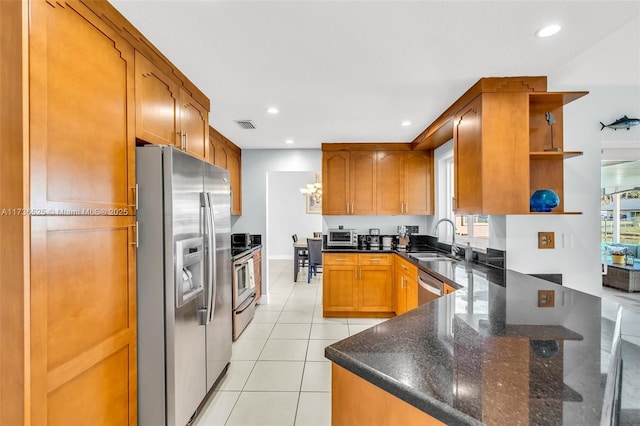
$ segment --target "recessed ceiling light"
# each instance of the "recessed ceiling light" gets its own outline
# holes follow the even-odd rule
[[[293,144],[294,142],[293,140],[289,139],[284,142],[287,144]]]
[[[561,30],[561,26],[556,24],[552,24],[542,28],[536,32],[536,36],[542,38],[551,36],[557,33]]]
[[[280,111],[277,108],[273,107],[269,107],[267,110],[268,113],[272,114],[276,114]]]
[[[410,126],[411,124],[411,122],[407,120],[406,120],[402,122],[401,125],[402,126]]]

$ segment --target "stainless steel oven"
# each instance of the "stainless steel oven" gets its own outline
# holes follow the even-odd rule
[[[233,338],[235,341],[253,318],[255,313],[255,283],[253,258],[251,254],[238,259],[233,262],[233,277],[232,281],[233,289]]]

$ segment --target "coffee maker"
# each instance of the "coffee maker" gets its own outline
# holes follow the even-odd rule
[[[402,251],[402,250],[406,250],[409,243],[409,238],[407,234],[407,226],[403,225],[399,225],[397,228],[398,236],[398,242],[396,246],[396,249]]]
[[[367,238],[367,243],[368,249],[373,250],[379,250],[380,248],[380,236],[378,235],[368,235]]]

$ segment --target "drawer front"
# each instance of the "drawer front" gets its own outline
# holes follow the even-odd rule
[[[399,257],[398,256],[396,265],[399,271],[400,270],[404,274],[414,278],[415,279],[417,279],[417,276],[418,268],[410,262]]]
[[[360,253],[362,254],[358,254],[358,264],[363,266],[376,265],[392,265],[393,255],[389,254],[364,254]]]
[[[357,265],[358,258],[357,254],[349,253],[323,253],[323,265]]]

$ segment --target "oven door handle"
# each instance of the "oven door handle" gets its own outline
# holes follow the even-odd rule
[[[251,306],[256,297],[256,293],[254,293],[246,299],[241,306],[237,309],[235,313],[237,314],[241,314],[242,313]]]

